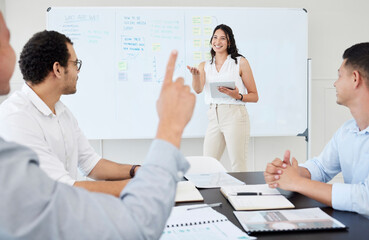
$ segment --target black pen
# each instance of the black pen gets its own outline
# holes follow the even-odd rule
[[[261,192],[238,192],[234,193],[231,193],[228,195],[233,196],[258,196],[265,195],[263,196],[276,195],[282,195],[280,194],[267,194],[269,193],[264,194]]]
[[[238,192],[234,194],[237,196],[247,196],[258,195],[262,195],[262,193],[260,192]]]

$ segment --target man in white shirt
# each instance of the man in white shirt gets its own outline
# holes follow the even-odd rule
[[[195,95],[190,92],[189,86],[185,86],[183,78],[178,78],[174,83],[172,79],[178,52],[173,51],[170,55],[162,88],[157,104],[159,119],[157,134],[151,146],[146,159],[142,167],[135,178],[131,180],[121,193],[119,199],[105,194],[89,192],[81,188],[75,188],[52,180],[38,167],[39,162],[35,153],[27,147],[0,139],[0,239],[102,239],[158,239],[162,235],[165,224],[173,207],[177,183],[190,166],[179,150],[182,132],[191,118],[195,103]],[[0,95],[7,94],[9,90],[9,82],[15,66],[15,54],[9,43],[10,35],[0,10]]]
[[[21,54],[19,63],[25,83],[21,90],[16,92],[3,102],[0,108],[0,127],[1,135],[5,140],[14,141],[29,147],[37,153],[40,161],[40,167],[53,179],[67,184],[85,188],[91,191],[102,192],[118,196],[123,188],[138,169],[137,165],[120,164],[101,158],[93,149],[79,127],[77,122],[70,110],[60,101],[61,95],[74,94],[82,62],[78,59],[70,39],[64,35],[54,31],[44,31],[36,34],[26,43]],[[78,167],[84,175],[97,180],[110,180],[108,181],[77,181],[78,173]]]

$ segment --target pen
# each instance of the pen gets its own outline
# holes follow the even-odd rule
[[[214,203],[200,206],[188,208],[187,210],[200,209],[200,208],[213,207],[218,207],[222,205],[222,203],[220,202],[218,203]]]
[[[260,192],[235,192],[237,193],[233,193],[232,195],[237,196],[242,196],[257,195],[262,195],[262,193]]]
[[[271,194],[266,193],[264,194],[261,192],[238,192],[234,193],[231,193],[228,195],[233,196],[256,196],[254,195],[258,196],[257,195],[261,196],[262,195],[266,196],[273,195],[282,195],[280,194],[275,194],[271,193]]]

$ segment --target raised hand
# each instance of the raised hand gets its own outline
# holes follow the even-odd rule
[[[185,127],[190,120],[192,116],[196,100],[196,98],[194,94],[190,92],[190,87],[184,84],[184,78],[177,78],[174,83],[172,79],[175,68],[175,63],[178,55],[177,51],[172,51],[169,58],[166,70],[166,72],[159,98],[157,102],[157,110],[159,117],[159,123],[157,135],[156,137],[170,142],[176,146],[179,147],[183,131]]]

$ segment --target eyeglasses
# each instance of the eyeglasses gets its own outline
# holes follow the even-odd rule
[[[69,62],[73,62],[76,67],[77,65],[77,70],[80,71],[82,64],[82,60],[76,59],[78,60],[72,61]]]

